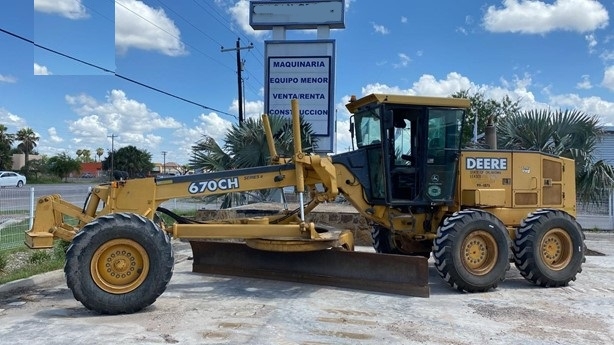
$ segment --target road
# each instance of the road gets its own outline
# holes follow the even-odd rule
[[[186,243],[175,242],[177,263],[173,277],[165,293],[153,305],[138,313],[130,315],[101,316],[87,310],[73,298],[59,273],[48,284],[0,298],[0,339],[7,344],[103,344],[115,343],[142,344],[391,344],[614,344],[614,234],[587,233],[587,246],[608,256],[588,256],[583,271],[569,287],[547,289],[534,287],[525,281],[514,267],[497,290],[479,294],[458,293],[442,282],[431,263],[430,270],[431,297],[427,299],[332,288],[295,283],[197,274],[191,272],[190,250]]]
[[[53,194],[60,194],[65,200],[78,205],[82,205],[86,198],[90,188],[96,184],[95,183],[76,183],[54,184],[29,184],[22,188],[0,188],[0,210],[29,210],[31,201],[31,189],[34,188],[34,200],[37,200],[41,196]]]

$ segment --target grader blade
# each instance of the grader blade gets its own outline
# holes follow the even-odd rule
[[[194,257],[193,272],[271,279],[321,285],[422,297],[429,297],[428,274],[428,262],[426,258],[400,255],[393,255],[335,250],[327,250],[308,252],[274,252],[257,250],[240,243],[211,242],[203,241],[190,241]]]

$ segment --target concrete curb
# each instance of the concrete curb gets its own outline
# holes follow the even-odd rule
[[[64,279],[64,273],[62,269],[60,269],[53,271],[44,273],[10,282],[0,285],[0,295],[8,294],[16,292],[16,291],[30,289],[36,287],[47,287],[52,284],[61,283]]]

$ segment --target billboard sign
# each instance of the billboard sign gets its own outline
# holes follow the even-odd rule
[[[265,112],[270,115],[291,116],[291,100],[296,98],[299,102],[299,108],[300,114],[306,122],[310,123],[315,134],[318,138],[318,152],[332,152],[334,148],[335,116],[333,107],[334,93],[334,40],[318,40],[316,41],[266,41],[265,92]]]

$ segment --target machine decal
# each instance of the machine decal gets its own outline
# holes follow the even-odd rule
[[[438,197],[440,196],[442,191],[441,188],[441,187],[435,185],[433,186],[429,186],[428,188],[428,192],[429,196],[434,197]]]
[[[189,193],[192,194],[203,193],[207,191],[213,192],[219,190],[224,190],[239,189],[239,179],[236,177],[232,177],[230,178],[222,178],[214,180],[195,182],[191,183],[188,188]]]
[[[507,158],[496,158],[478,157],[480,158],[472,157],[466,157],[466,170],[507,170]]]

